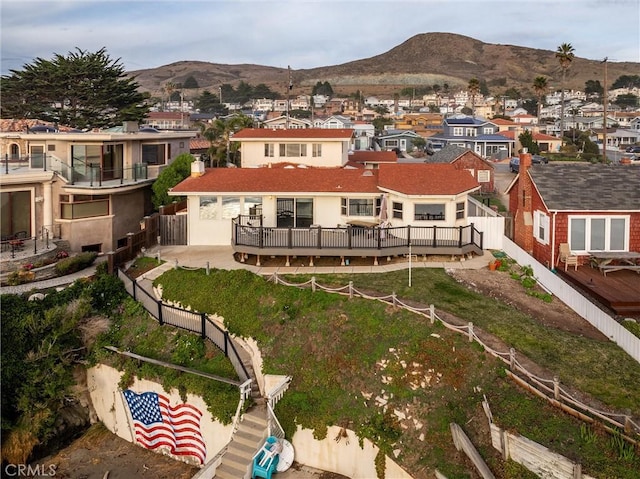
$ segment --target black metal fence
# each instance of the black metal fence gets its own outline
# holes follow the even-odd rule
[[[124,283],[127,293],[135,300],[139,302],[160,325],[169,325],[198,334],[204,339],[208,339],[218,347],[230,361],[242,382],[247,381],[250,376],[228,332],[217,325],[208,318],[207,314],[187,310],[163,303],[143,288],[138,285],[136,281],[128,277],[122,270],[118,268],[118,278]]]
[[[317,227],[303,228],[284,228],[247,225],[238,217],[233,223],[233,240],[235,245],[250,246],[259,248],[302,249],[372,249],[383,250],[410,246],[436,248],[461,248],[465,246],[473,245],[483,250],[483,234],[472,225],[453,227],[427,226],[381,227],[366,228],[349,225],[344,227],[330,228]]]

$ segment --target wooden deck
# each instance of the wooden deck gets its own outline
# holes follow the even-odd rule
[[[558,274],[587,295],[593,298],[614,313],[622,316],[640,318],[640,273],[628,270],[611,271],[605,276],[599,269],[584,265],[577,268],[576,272],[571,266],[566,272],[562,269],[558,269]]]

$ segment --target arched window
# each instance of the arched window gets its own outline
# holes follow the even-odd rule
[[[13,142],[10,146],[10,160],[19,160],[20,156],[20,152],[19,145]]]

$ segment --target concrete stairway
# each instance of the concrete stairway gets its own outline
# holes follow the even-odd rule
[[[251,476],[252,459],[255,453],[259,450],[267,436],[267,430],[266,407],[263,403],[253,407],[244,414],[237,430],[228,446],[226,453],[223,455],[221,463],[217,468],[215,478],[222,479],[240,479]]]

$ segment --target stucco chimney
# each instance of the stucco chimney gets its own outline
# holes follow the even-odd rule
[[[200,160],[196,160],[191,163],[191,177],[198,177],[203,175],[205,170],[204,166],[204,162]]]

